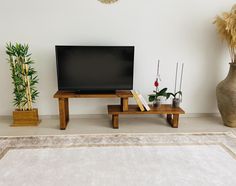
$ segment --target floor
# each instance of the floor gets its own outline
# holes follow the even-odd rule
[[[220,117],[186,117],[180,118],[179,128],[177,129],[171,128],[166,122],[164,118],[158,117],[136,117],[120,118],[120,129],[113,129],[111,126],[111,118],[105,116],[103,117],[75,118],[70,119],[68,126],[66,130],[59,130],[59,119],[54,117],[55,118],[43,118],[39,126],[37,127],[11,127],[11,122],[12,122],[10,118],[0,118],[0,136],[13,136],[36,135],[52,135],[75,134],[88,134],[123,133],[191,133],[214,132],[225,132],[233,130],[236,131],[236,129],[234,129],[224,126],[222,122]]]

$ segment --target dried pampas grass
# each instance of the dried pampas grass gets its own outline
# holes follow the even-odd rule
[[[223,16],[217,16],[214,22],[215,26],[216,25],[218,32],[222,38],[222,39],[226,41],[228,45],[232,63],[236,63],[236,3],[232,8],[230,12],[225,12],[221,15]]]

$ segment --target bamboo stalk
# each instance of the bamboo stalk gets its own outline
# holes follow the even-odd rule
[[[32,107],[32,96],[30,86],[29,76],[27,80],[28,80],[28,90],[29,100],[30,110],[34,109]]]
[[[21,65],[22,70],[23,68],[23,67],[20,60],[20,57],[16,57],[16,62],[15,60],[16,64],[17,67],[17,65],[20,66]],[[25,110],[25,104],[24,106],[23,102],[21,98],[20,103],[21,110]],[[19,89],[20,91],[21,89],[21,87],[20,86],[23,86],[21,85],[19,85]],[[23,76],[20,77],[23,78]]]
[[[28,75],[28,70],[29,68],[27,64],[25,65],[26,69],[25,67],[26,75],[26,80],[27,88],[26,86],[27,94],[27,98],[28,110],[31,110],[32,108],[32,102],[31,104],[32,100],[30,88],[30,83]]]
[[[28,75],[29,67],[30,66],[26,65],[27,80],[27,86],[28,98],[29,106],[29,110],[32,110],[32,98],[30,85],[30,81]]]
[[[15,56],[10,56],[10,60],[12,71],[12,76],[15,77],[16,75],[16,68],[15,70],[16,66],[16,61]],[[17,92],[18,94],[19,92],[19,88],[16,82],[14,81],[15,92],[16,90]],[[17,104],[17,107],[20,111],[21,109],[21,104]]]
[[[29,94],[28,85],[27,76],[25,80],[27,85],[26,89],[27,103],[27,108],[28,106],[27,110],[30,110],[30,101]]]
[[[22,69],[23,73],[23,77],[25,90],[26,102],[27,108],[25,109],[29,110],[30,107],[29,102],[28,88],[27,73],[27,65],[26,64],[22,64],[23,71]]]

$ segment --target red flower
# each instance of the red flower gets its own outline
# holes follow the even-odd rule
[[[159,85],[158,81],[156,80],[154,84],[155,87],[158,87]]]

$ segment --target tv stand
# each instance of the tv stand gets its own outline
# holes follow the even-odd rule
[[[113,93],[102,93],[104,94],[98,93],[87,94],[83,93],[79,93],[75,91],[63,91],[59,90],[54,94],[54,98],[57,98],[59,103],[59,108],[60,124],[60,128],[61,130],[65,130],[67,126],[69,119],[69,99],[72,98],[120,98],[121,102],[121,108],[123,112],[128,111],[128,99],[131,97],[133,97],[131,92],[126,90],[120,90]]]

